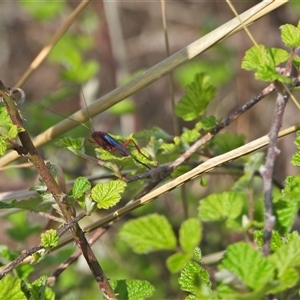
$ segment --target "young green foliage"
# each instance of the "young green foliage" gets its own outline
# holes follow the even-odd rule
[[[114,206],[120,201],[121,197],[121,195],[124,191],[126,187],[127,186],[125,182],[121,180],[112,180],[112,181],[104,183],[100,183],[93,187],[91,191],[91,196],[93,200],[97,203],[97,207],[100,209],[107,209]]]
[[[20,208],[21,209],[27,210],[33,212],[47,212],[55,202],[53,201],[45,201],[44,202],[42,198],[29,198],[31,199],[22,200],[16,201],[18,200],[13,200],[10,202],[4,202],[0,201],[0,209]]]
[[[43,21],[43,22],[51,20],[58,16],[65,8],[66,4],[64,2],[58,1],[51,2],[44,0],[33,2],[29,2],[25,0],[19,0],[20,4],[23,9],[28,13],[36,20],[39,21]]]
[[[234,191],[228,191],[230,192],[225,192],[221,194],[212,194],[205,198],[200,200],[200,204],[198,209],[199,211],[199,218],[203,221],[226,221],[226,225],[230,225],[232,221],[236,219],[241,213],[243,205],[245,201],[245,195],[240,193],[232,192]]]
[[[60,63],[64,68],[61,72],[61,77],[65,80],[74,83],[83,84],[96,74],[99,69],[99,63],[95,60],[91,60],[85,61],[83,58],[83,52],[86,51],[93,46],[93,42],[91,38],[87,35],[79,35],[65,34],[63,38],[55,45],[50,54],[48,58],[51,62],[56,63]]]
[[[60,147],[63,148],[67,149],[76,155],[79,155],[84,154],[84,145],[85,141],[84,138],[76,138],[76,139],[69,137],[64,137],[66,138],[59,139],[55,144]]]
[[[201,266],[201,252],[199,248],[195,248],[192,260],[186,264],[181,273],[179,280],[181,290],[189,292],[193,297],[187,299],[202,299],[207,300],[211,299],[211,285],[208,272]]]
[[[89,181],[84,177],[78,177],[75,181],[72,190],[72,194],[75,198],[79,198],[87,191],[91,189],[91,185]]]
[[[242,68],[249,70],[255,70],[255,78],[259,80],[270,82],[277,80],[284,83],[290,83],[291,81],[290,79],[280,74],[276,69],[278,65],[288,60],[289,56],[289,53],[283,49],[275,48],[266,49],[264,45],[260,45],[258,46],[254,46],[247,51],[243,60],[242,64]]]
[[[154,288],[149,282],[140,280],[117,280],[115,281],[111,281],[111,284],[113,288],[117,296],[118,294],[118,299],[127,300],[135,300],[146,299],[152,296],[155,289]]]
[[[186,121],[190,121],[202,116],[205,112],[208,105],[215,96],[216,90],[214,86],[209,83],[210,79],[209,76],[203,73],[196,74],[193,82],[187,85],[186,90],[186,94],[178,103],[175,108],[175,114],[179,117]]]
[[[1,280],[0,281],[0,299],[20,300],[26,300],[28,299],[20,288],[22,280],[13,276],[9,274],[8,274]]]
[[[296,133],[296,137],[294,142],[298,150],[293,156],[291,162],[294,166],[300,166],[300,131],[297,131]]]
[[[210,143],[211,147],[214,151],[215,153],[219,154],[223,154],[239,147],[243,145],[244,145],[244,141],[245,139],[244,135],[239,135],[235,133],[231,133],[230,132],[226,133],[220,133],[216,135]]]
[[[174,250],[176,246],[176,239],[171,226],[166,217],[157,214],[154,214],[143,217],[127,222],[122,228],[119,233],[120,237],[132,248],[134,252],[139,253],[146,253],[155,251],[160,250]]]
[[[51,229],[41,234],[41,244],[42,244],[44,248],[49,249],[57,246],[59,241],[59,236],[58,238],[57,231],[55,230]]]
[[[17,125],[13,125],[13,124],[7,112],[6,107],[2,104],[4,103],[0,103],[0,156],[4,155],[7,149],[7,142],[17,137],[18,133]]]
[[[184,266],[192,258],[195,247],[199,246],[199,244],[202,238],[202,226],[198,219],[194,218],[189,218],[181,224],[179,232],[179,242],[182,252],[178,252],[168,257],[167,262],[167,266],[171,273],[175,273],[181,271]]]
[[[290,24],[288,24],[280,26],[281,34],[281,38],[285,45],[291,48],[295,48],[299,46],[300,46],[300,21],[299,21],[296,27]]]
[[[53,300],[55,299],[55,295],[53,291],[47,286],[47,276],[43,276],[36,280],[31,283],[25,283],[25,281],[22,281],[21,285],[21,289],[26,296],[27,300]]]

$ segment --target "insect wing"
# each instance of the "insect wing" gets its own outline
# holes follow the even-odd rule
[[[115,148],[118,152],[125,156],[130,156],[131,154],[129,150],[122,144],[113,138],[113,137],[106,133],[102,138],[110,145]]]

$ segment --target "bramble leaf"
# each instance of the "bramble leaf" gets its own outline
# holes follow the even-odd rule
[[[20,3],[23,9],[27,11],[35,20],[40,21],[45,21],[53,19],[59,15],[65,7],[65,3],[60,1],[49,2],[45,0],[35,2],[34,4],[29,2],[25,0],[21,0]]]
[[[231,191],[232,192],[225,192],[221,194],[212,194],[205,198],[200,200],[200,204],[198,209],[199,211],[199,218],[203,221],[214,221],[230,219],[234,219],[238,217],[241,213],[244,201],[244,195],[242,194]]]
[[[48,249],[49,248],[56,247],[58,245],[59,239],[58,234],[57,236],[57,231],[53,229],[51,229],[41,234],[41,242],[44,248]]]
[[[220,133],[213,138],[212,143],[218,154],[222,154],[232,150],[241,146],[244,144],[245,137],[243,135],[239,135],[235,133],[228,133],[230,132],[221,134]]]
[[[181,290],[189,292],[197,297],[197,299],[211,299],[211,285],[208,272],[201,266],[201,252],[199,248],[195,248],[193,256],[193,260],[186,264],[180,275],[179,282]]]
[[[21,280],[12,276],[13,275],[7,274],[0,282],[0,299],[19,300],[27,300],[26,296],[24,294],[20,288],[21,282]]]
[[[225,269],[239,277],[246,285],[254,290],[258,290],[262,288],[266,285],[268,281],[272,279],[274,275],[274,269],[272,265],[267,258],[262,256],[262,255],[258,250],[254,249],[249,245],[243,242],[239,242],[228,247],[226,252],[224,258],[219,266],[220,271],[221,270]]]
[[[204,130],[208,131],[214,128],[217,124],[217,120],[215,116],[209,116],[204,118],[196,124],[195,128],[199,130],[203,128]]]
[[[300,265],[300,240],[299,235],[297,238],[284,245],[277,249],[275,253],[270,256],[270,261],[274,266],[277,270],[278,277],[281,277],[285,273],[288,268],[295,267],[299,267]]]
[[[203,115],[207,107],[210,102],[215,96],[216,90],[214,86],[209,83],[209,76],[202,73],[198,73],[195,77],[193,82],[187,85],[186,90],[186,94],[178,103],[175,108],[175,114],[179,117],[186,121],[190,121],[195,119]]]
[[[87,191],[91,188],[91,185],[89,181],[84,177],[78,177],[75,181],[72,190],[72,194],[75,198],[79,198]]]
[[[291,48],[295,48],[299,46],[300,46],[300,30],[299,26],[300,22],[299,22],[297,27],[294,26],[290,24],[286,24],[279,27],[281,31],[281,38],[285,45],[286,45]]]
[[[130,246],[131,246],[136,253],[146,253],[155,251],[160,250],[174,250],[176,246],[176,239],[171,226],[167,219],[163,216],[157,214],[154,214],[143,217],[127,222],[122,228],[119,233],[121,238]]]
[[[178,252],[180,253],[176,253],[168,257],[168,258],[166,262],[167,267],[171,273],[176,273],[183,269],[184,265],[189,262],[191,258],[191,254],[189,253],[184,253]]]
[[[120,201],[121,197],[121,195],[124,191],[126,187],[127,186],[125,182],[121,180],[113,180],[113,181],[102,183],[97,184],[91,191],[91,196],[93,200],[97,203],[97,207],[100,209],[108,209],[108,208],[113,206]]]
[[[255,77],[257,79],[263,80],[269,82],[277,80],[287,83],[291,81],[290,79],[282,75],[276,71],[276,67],[282,63],[288,60],[289,56],[289,53],[283,49],[275,48],[266,49],[264,45],[258,45],[258,47],[254,46],[248,50],[245,54],[242,64],[242,68],[249,70],[256,70]]]
[[[152,296],[155,289],[148,281],[142,280],[118,280],[116,281],[111,281],[112,286],[115,292],[118,296],[118,299],[127,300],[135,300],[146,299]]]
[[[60,147],[63,148],[67,149],[73,153],[77,155],[83,154],[85,152],[84,147],[85,139],[83,138],[76,138],[76,139],[69,137],[64,137],[66,138],[59,139],[55,144]]]
[[[194,218],[190,218],[183,222],[180,229],[179,234],[179,242],[181,247],[183,251],[188,252],[192,252],[196,246],[198,246],[201,240],[202,228],[202,227],[198,219]]]

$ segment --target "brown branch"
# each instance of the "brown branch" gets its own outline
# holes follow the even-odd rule
[[[291,83],[287,85],[277,81],[274,82],[274,86],[276,87],[277,95],[275,110],[274,116],[269,135],[270,140],[267,154],[265,164],[260,170],[263,181],[264,197],[264,213],[265,217],[264,232],[264,236],[263,253],[265,256],[269,255],[272,235],[272,231],[275,225],[276,218],[273,214],[272,181],[275,162],[276,157],[280,154],[280,150],[277,147],[278,133],[282,124],[283,114],[292,89],[299,84],[298,73],[293,67],[292,62],[295,55],[296,51],[292,50],[288,61],[285,68],[281,69],[281,74],[292,79]]]
[[[18,135],[24,150],[22,153],[27,153],[26,155],[35,167],[46,184],[49,191],[53,196],[59,208],[67,223],[71,223],[74,218],[73,209],[66,203],[66,196],[60,189],[44,162],[43,158],[39,155],[23,125],[22,120],[19,114],[13,99],[10,95],[9,91],[1,81],[0,86],[0,94],[4,101],[5,105],[14,125],[15,124],[20,131]],[[105,275],[92,250],[87,241],[83,232],[77,222],[71,229],[72,234],[75,242],[81,250],[105,298],[110,299],[117,299]]]
[[[264,233],[264,237],[263,254],[268,255],[270,251],[270,245],[271,241],[272,233],[275,223],[275,216],[273,215],[272,194],[272,181],[273,173],[275,162],[276,157],[279,155],[280,151],[277,147],[278,135],[279,130],[281,126],[282,122],[283,115],[286,104],[289,97],[288,93],[283,94],[278,92],[276,103],[275,112],[273,122],[270,131],[269,135],[270,141],[266,158],[265,164],[260,170],[263,181],[264,193],[264,210],[265,218]]]

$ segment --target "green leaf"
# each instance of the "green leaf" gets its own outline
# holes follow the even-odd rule
[[[278,48],[274,48],[266,49],[264,45],[258,45],[258,47],[254,46],[248,50],[245,54],[242,64],[242,68],[246,69],[247,70],[260,70],[261,68],[265,68],[264,69],[268,66],[275,71],[275,67],[284,62],[288,60],[289,56],[288,52],[282,49]]]
[[[246,52],[245,56],[242,63],[242,68],[249,70],[256,70],[255,77],[257,79],[266,81],[271,82],[277,80],[287,83],[292,81],[290,79],[278,73],[275,68],[280,64],[288,60],[289,56],[288,52],[282,49],[274,48],[267,49],[262,45],[254,46]]]
[[[296,133],[296,137],[294,141],[295,144],[298,150],[300,150],[300,131],[297,131]]]
[[[26,296],[24,294],[21,290],[20,287],[21,283],[21,279],[15,278],[11,275],[7,274],[0,282],[0,299],[19,300],[27,300]]]
[[[18,208],[19,208],[34,212],[47,212],[55,202],[53,201],[48,201],[46,202],[42,200],[44,199],[38,198],[31,198],[26,200],[14,201],[13,203],[13,207]]]
[[[55,299],[55,295],[53,291],[47,286],[47,280],[46,276],[43,276],[41,277],[30,284],[28,284],[28,286],[27,290],[30,294],[30,300],[42,300],[40,299],[47,300],[53,300]]]
[[[286,45],[291,48],[295,48],[299,46],[300,46],[300,34],[299,25],[298,23],[298,27],[296,27],[290,24],[286,24],[279,27],[281,31],[281,38],[285,45]]]
[[[298,152],[294,154],[291,160],[292,165],[297,166],[297,167],[300,166],[300,152]]]
[[[66,138],[59,139],[55,144],[60,147],[63,148],[67,149],[77,155],[84,153],[84,149],[85,139],[83,138],[76,138],[76,139],[69,137],[64,137]]]
[[[21,265],[20,263],[19,267],[18,265],[15,270],[18,276],[18,278],[23,279],[23,280],[27,279],[29,275],[35,271],[35,269],[32,265],[26,264]]]
[[[5,153],[7,149],[7,147],[6,143],[4,139],[0,139],[0,156],[3,156]]]
[[[84,197],[78,198],[78,202],[83,209],[84,207],[84,211],[86,215],[91,215],[92,213],[95,209],[96,204],[91,198],[89,195],[85,195]]]
[[[271,252],[273,252],[277,251],[277,249],[286,244],[290,243],[290,242],[298,239],[299,237],[298,233],[295,231],[291,233],[284,237],[282,237],[279,233],[279,232],[273,230],[272,233],[271,243],[270,244]],[[264,233],[264,231],[262,230],[255,230],[253,235],[255,243],[260,247],[262,247],[264,243],[263,237]]]
[[[204,118],[196,124],[195,128],[199,130],[203,128],[204,130],[209,131],[214,128],[217,124],[217,120],[215,116],[209,116]]]
[[[243,205],[245,198],[244,194],[233,192],[225,192],[221,194],[212,194],[205,198],[200,201],[199,210],[199,216],[201,220],[206,221],[216,221],[230,219],[235,219],[241,214]]]
[[[281,199],[277,202],[273,203],[273,208],[276,219],[277,220],[275,228],[277,230],[283,235],[287,234],[291,229],[294,223],[295,218],[299,207],[299,203],[295,202],[288,202]]]
[[[219,154],[222,154],[237,148],[243,145],[245,137],[243,135],[239,135],[235,133],[228,133],[230,132],[221,134],[220,133],[213,138],[212,143],[213,144],[215,149],[214,151]]]
[[[18,129],[16,125],[12,125],[14,126],[11,126],[7,134],[7,138],[10,139],[11,139],[15,138],[18,134]]]
[[[182,270],[186,263],[188,263],[191,258],[191,254],[189,253],[176,253],[170,256],[169,256],[166,262],[167,267],[171,273],[176,273]]]
[[[160,250],[174,250],[176,247],[176,239],[171,226],[166,217],[157,214],[153,214],[148,216],[139,218],[128,222],[124,225],[120,232],[120,236],[127,244],[131,246],[136,253],[146,253],[155,251]]]
[[[181,137],[181,141],[185,143],[191,143],[198,139],[200,136],[200,134],[197,129],[193,129],[191,130],[186,130],[182,133]]]
[[[135,113],[136,109],[136,104],[131,99],[127,98],[109,108],[109,113],[119,116],[127,114],[131,114]]]
[[[262,255],[259,251],[254,249],[250,246],[244,242],[240,242],[229,246],[225,254],[224,258],[219,266],[220,270],[226,269],[240,278],[246,285],[254,290],[258,290],[262,288],[266,285],[268,281],[272,279],[274,275],[274,269],[268,259],[262,256]]]
[[[79,61],[74,63],[74,66],[73,66],[67,70],[62,71],[61,73],[61,77],[65,80],[67,80],[75,83],[82,84],[89,80],[91,78],[97,73],[99,69],[99,65],[97,61],[93,60],[89,60],[91,61],[83,62]]]
[[[9,209],[14,207],[14,202],[15,204],[16,200],[11,201],[13,202],[6,202],[0,201],[0,209]]]
[[[300,201],[300,174],[299,174],[295,176],[288,176],[285,181],[285,186],[283,190],[282,191],[282,196],[284,201],[292,203],[295,202],[299,203]]]
[[[189,292],[198,297],[196,299],[211,299],[211,292],[210,288],[211,284],[209,278],[208,272],[201,266],[201,253],[199,247],[194,250],[193,260],[186,264],[180,275],[179,282],[181,290]]]
[[[44,21],[44,22],[55,18],[56,17],[64,10],[65,6],[65,2],[59,1],[50,1],[46,0],[34,1],[35,2],[24,0],[20,0],[20,3],[23,9],[24,9],[35,19],[39,21]]]
[[[112,281],[111,283],[113,288],[115,292],[118,296],[118,299],[127,300],[139,300],[148,298],[152,296],[155,290],[154,288],[149,282],[140,280],[118,280],[116,281]]]
[[[137,139],[143,139],[148,140],[152,138],[153,137],[157,140],[171,140],[172,138],[173,137],[162,129],[154,126],[152,129],[148,130],[143,130],[138,132],[134,134],[134,137]]]
[[[274,266],[277,270],[278,274],[277,272],[279,279],[285,273],[288,268],[295,267],[299,267],[300,265],[300,239],[298,235],[298,238],[293,240],[279,248],[278,248],[274,254],[269,257],[270,261]]]
[[[250,49],[246,51],[245,55],[242,62],[242,68],[246,70],[255,70],[259,68],[260,68],[261,65],[265,63],[264,59],[265,61],[264,55],[266,50],[264,45],[258,45],[258,47],[256,46],[251,47]]]
[[[44,248],[48,249],[57,246],[59,241],[59,236],[58,238],[57,231],[52,229],[51,229],[49,230],[48,230],[44,233],[41,234],[41,242]]]
[[[299,279],[299,275],[297,270],[293,268],[289,268],[285,270],[285,271],[276,283],[277,283],[276,287],[270,290],[269,293],[271,294],[275,294],[286,291],[288,289],[294,287],[297,283]]]
[[[72,190],[72,194],[75,198],[79,198],[87,191],[91,188],[91,185],[89,181],[84,177],[78,177],[75,181]]]
[[[196,246],[198,246],[201,240],[202,236],[202,228],[201,224],[198,219],[194,218],[191,218],[186,220],[186,221],[182,223],[179,233],[179,242],[181,247],[183,251],[188,252],[192,252]]]
[[[121,197],[121,195],[124,191],[127,185],[124,181],[120,180],[113,180],[113,181],[102,183],[97,184],[91,191],[91,196],[93,200],[97,203],[97,207],[100,209],[108,209],[108,208],[113,206],[120,201]]]
[[[272,82],[276,80],[277,80],[284,83],[291,83],[291,79],[280,74],[276,71],[275,67],[273,67],[268,65],[264,65],[260,67],[255,74],[255,78],[259,80],[262,80],[268,82]]]
[[[186,95],[178,103],[175,108],[175,114],[180,117],[186,121],[190,121],[195,119],[204,114],[207,107],[211,100],[215,97],[216,91],[214,86],[210,85],[209,80],[209,76],[202,73],[198,73],[195,77],[193,82],[186,87]]]

